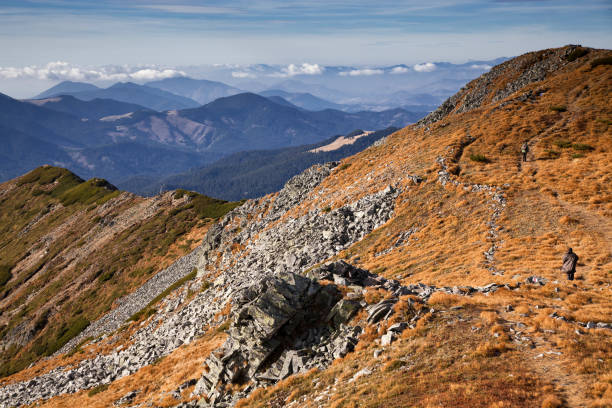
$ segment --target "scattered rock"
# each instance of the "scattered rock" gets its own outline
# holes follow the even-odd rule
[[[537,276],[531,276],[527,278],[526,278],[525,282],[527,283],[534,284],[538,284],[542,286],[543,286],[546,284],[547,280],[544,278]]]
[[[372,371],[368,368],[363,368],[363,369],[359,371],[348,381],[349,383],[353,382],[359,378],[363,376],[368,376],[372,374]]]

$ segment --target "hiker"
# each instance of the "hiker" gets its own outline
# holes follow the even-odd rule
[[[521,147],[522,159],[523,163],[527,161],[527,154],[529,150],[529,147],[527,141],[525,141]]]
[[[567,274],[568,280],[574,280],[574,276],[576,268],[577,263],[579,258],[572,250],[572,248],[568,248],[567,252],[564,255],[562,260],[563,264],[562,263],[561,271]]]

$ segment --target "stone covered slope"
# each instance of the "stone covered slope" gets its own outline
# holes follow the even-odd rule
[[[219,314],[226,306],[231,307],[237,296],[253,284],[277,273],[297,273],[323,260],[360,239],[391,216],[397,191],[389,187],[338,210],[330,211],[316,211],[288,223],[279,221],[289,208],[294,206],[336,166],[332,164],[317,166],[291,180],[279,194],[256,201],[249,201],[226,216],[208,232],[201,247],[196,250],[200,255],[198,274],[203,277],[188,285],[192,296],[188,297],[186,288],[150,318],[140,323],[129,338],[129,347],[79,362],[71,371],[60,367],[28,382],[12,384],[4,388],[1,397],[4,404],[25,403],[107,383],[131,374],[167,355],[183,344],[187,344],[211,330],[210,325],[228,320]],[[112,345],[121,335],[120,331],[104,341]],[[304,246],[302,252],[295,252],[289,242]],[[214,278],[212,288],[206,289],[207,283]],[[122,300],[120,308],[131,302]],[[309,251],[307,245],[314,245]]]
[[[0,390],[0,403],[9,406],[49,398],[40,405],[52,407],[82,405],[260,407],[381,406],[606,406],[612,403],[612,387],[609,380],[611,348],[610,235],[610,120],[611,66],[596,62],[610,56],[610,51],[567,47],[527,54],[493,69],[495,81],[481,77],[457,95],[455,107],[439,119],[399,131],[371,148],[340,163],[316,166],[290,181],[278,194],[247,201],[209,229],[198,251],[197,276],[117,332],[84,345],[71,365],[38,376],[31,382],[16,382]],[[568,284],[558,272],[560,257],[568,244],[581,255],[577,281]],[[527,139],[531,148],[527,163],[518,162],[518,148]],[[481,100],[469,109],[457,111],[468,100]],[[532,66],[539,67],[534,74],[522,75]],[[504,88],[511,93],[492,100]],[[479,97],[482,83],[487,97]]]

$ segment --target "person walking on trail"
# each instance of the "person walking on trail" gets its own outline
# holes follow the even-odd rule
[[[568,248],[567,252],[563,255],[561,271],[567,274],[568,280],[574,280],[574,276],[577,264],[579,257],[573,252],[572,248]]]
[[[527,142],[525,141],[521,147],[522,159],[523,163],[527,161],[527,154],[529,150],[529,147]]]

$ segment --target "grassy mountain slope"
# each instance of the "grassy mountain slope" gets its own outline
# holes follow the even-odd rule
[[[451,294],[436,291],[424,305],[413,295],[400,296],[389,319],[370,325],[365,310],[358,313],[347,323],[364,327],[355,350],[323,370],[314,369],[253,392],[237,407],[437,407],[607,407],[612,405],[612,332],[596,323],[612,323],[611,195],[612,113],[608,98],[612,93],[612,52],[571,46],[525,54],[501,64],[471,83],[421,122],[397,132],[359,154],[346,159],[283,215],[266,226],[261,220],[276,204],[277,195],[247,202],[244,207],[258,210],[229,217],[220,229],[227,245],[210,254],[210,280],[262,245],[271,245],[266,233],[290,230],[304,214],[340,214],[339,207],[393,186],[399,191],[391,219],[334,257],[407,285],[419,283],[450,287]],[[201,364],[222,342],[233,317],[228,302],[199,339],[178,348],[162,359],[116,381],[100,387],[57,396],[41,403],[45,407],[81,406],[105,407],[137,389],[130,403],[172,407],[182,401],[192,401],[193,385],[178,386],[212,368]],[[116,347],[117,342],[130,342],[130,333],[147,322],[130,324],[125,333],[84,347],[83,359]],[[391,324],[407,320],[418,308],[420,319],[389,345],[381,347],[381,337]],[[568,245],[580,256],[576,281],[569,283],[559,271],[562,256]],[[389,295],[389,291],[368,287],[359,298],[372,306]],[[218,386],[233,394],[250,386],[236,378]],[[470,294],[467,287],[492,283],[503,285],[494,291]],[[531,148],[526,164],[519,161],[519,148],[526,139]],[[189,299],[187,286],[171,300]],[[242,233],[256,224],[262,227],[251,236]],[[531,283],[533,275],[546,284]],[[347,294],[352,288],[336,283]],[[223,293],[222,283],[212,289]],[[9,381],[29,378],[13,376]],[[180,389],[176,399],[171,392]]]
[[[102,314],[112,308],[115,300],[139,286],[156,272],[193,247],[198,241],[212,219],[220,216],[237,205],[191,193],[173,192],[147,199],[119,191],[102,179],[83,180],[67,170],[55,167],[41,167],[23,176],[0,185],[0,311],[1,375],[6,375],[22,369],[40,357],[50,355]]]

